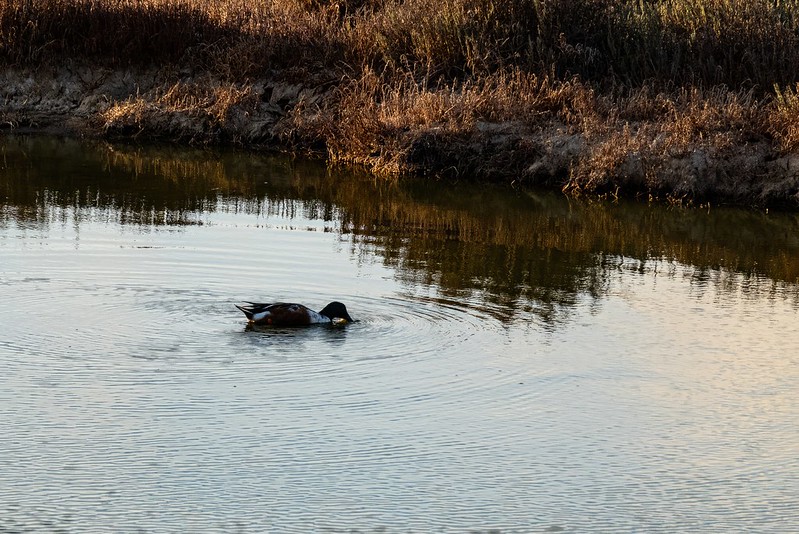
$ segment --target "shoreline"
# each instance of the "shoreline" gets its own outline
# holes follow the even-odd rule
[[[111,139],[162,141],[199,145],[234,145],[252,149],[271,149],[304,153],[333,162],[361,166],[378,175],[393,178],[411,175],[462,182],[486,182],[560,189],[569,194],[610,198],[625,196],[692,206],[728,204],[751,207],[799,209],[799,153],[781,151],[774,139],[759,138],[722,125],[709,133],[700,128],[675,147],[669,125],[655,121],[592,117],[569,122],[560,111],[516,118],[506,113],[493,121],[480,117],[467,120],[446,113],[418,124],[393,123],[364,104],[354,105],[341,97],[350,82],[320,73],[299,83],[280,73],[245,83],[232,83],[212,74],[165,68],[114,69],[75,65],[37,69],[5,68],[0,72],[0,133],[46,133]],[[369,135],[351,135],[353,121]],[[404,121],[413,119],[415,111],[409,106]],[[353,119],[352,109],[364,111]]]

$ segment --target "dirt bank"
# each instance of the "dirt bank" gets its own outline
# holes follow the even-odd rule
[[[190,143],[234,144],[256,148],[268,147],[309,152],[340,162],[363,165],[383,175],[412,174],[466,181],[476,180],[556,187],[573,194],[632,195],[675,202],[799,207],[799,154],[782,151],[774,139],[745,133],[745,127],[728,130],[722,125],[709,133],[700,129],[676,143],[674,121],[635,120],[632,115],[589,125],[587,119],[571,120],[562,111],[518,117],[488,113],[474,120],[447,120],[447,116],[411,124],[388,120],[367,105],[347,102],[347,88],[353,83],[322,74],[300,82],[280,74],[246,83],[230,83],[211,75],[173,69],[137,69],[119,70],[72,66],[34,70],[6,68],[0,74],[0,122],[4,132],[46,131],[73,135],[162,140]],[[409,119],[418,112],[407,109]]]

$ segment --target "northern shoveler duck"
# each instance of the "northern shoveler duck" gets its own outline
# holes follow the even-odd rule
[[[348,322],[355,322],[348,313],[344,304],[337,302],[331,302],[320,311],[316,312],[303,305],[292,303],[257,303],[247,302],[245,306],[236,305],[246,316],[250,323],[257,325],[292,326],[302,326],[320,323],[332,323],[334,319],[342,319]]]

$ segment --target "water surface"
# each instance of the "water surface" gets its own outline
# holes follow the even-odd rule
[[[121,146],[49,138],[1,137],[0,150],[0,532],[549,532],[622,531],[789,532],[799,530],[799,406],[799,216],[729,209],[687,210],[628,203],[610,204],[571,200],[545,193],[429,183],[390,184],[301,161],[241,153]],[[233,303],[245,300],[302,302],[319,309],[332,299],[344,301],[358,322],[342,328],[249,329]]]

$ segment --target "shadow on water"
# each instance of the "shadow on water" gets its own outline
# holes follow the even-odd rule
[[[348,330],[347,326],[329,325],[315,325],[311,327],[278,327],[247,324],[240,330],[245,334],[257,334],[245,336],[246,344],[252,350],[256,350],[265,358],[267,354],[274,359],[283,360],[290,357],[296,362],[299,354],[309,355],[310,358],[328,358],[315,353],[311,347],[327,346],[331,347],[339,345],[346,341]],[[308,346],[309,350],[297,350]],[[259,350],[268,347],[268,351]]]
[[[557,323],[582,297],[603,298],[619,271],[687,277],[692,284],[728,293],[762,296],[780,294],[799,303],[799,215],[783,213],[774,214],[727,208],[705,210],[674,208],[627,202],[615,204],[569,199],[557,194],[464,184],[458,185],[413,181],[389,183],[326,168],[314,162],[232,151],[215,152],[169,147],[142,147],[39,137],[1,137],[0,148],[0,226],[12,222],[24,229],[45,229],[51,225],[92,220],[144,226],[203,224],[206,214],[217,212],[242,213],[328,221],[332,230],[347,238],[354,261],[381,260],[409,287],[437,287],[441,304],[468,302],[506,322],[522,314],[533,313],[546,324]]]

